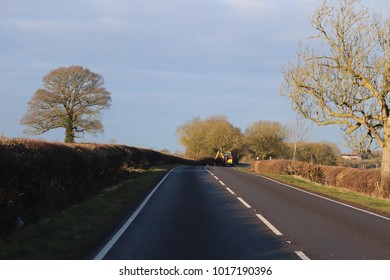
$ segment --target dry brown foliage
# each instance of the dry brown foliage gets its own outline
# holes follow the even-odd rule
[[[332,166],[321,166],[303,162],[284,160],[266,160],[262,161],[257,161],[252,163],[252,170],[259,173],[271,173],[293,175],[299,176],[311,181],[314,182],[355,191],[372,195],[380,195],[378,191],[380,184],[380,173],[379,169],[368,169],[370,170],[363,169]]]

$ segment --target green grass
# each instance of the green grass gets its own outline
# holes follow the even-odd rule
[[[356,192],[349,190],[309,182],[303,179],[288,175],[269,173],[265,174],[258,174],[263,176],[304,190],[324,196],[341,202],[345,203],[370,211],[386,216],[390,217],[390,200],[370,196],[366,194]],[[248,168],[236,168],[241,171],[250,173],[254,173]]]
[[[109,234],[117,228],[123,220],[143,199],[169,169],[174,168],[173,164],[168,166],[163,166],[155,167],[143,172],[140,176],[132,180],[117,185],[102,193],[68,209],[52,215],[48,218],[29,226],[5,240],[0,241],[0,259],[17,259],[21,260],[40,259],[55,259],[59,260],[70,259],[84,259],[90,257],[91,252],[109,236]]]

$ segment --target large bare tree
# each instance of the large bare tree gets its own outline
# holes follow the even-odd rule
[[[332,6],[326,1],[316,10],[312,18],[311,22],[316,34],[310,38],[314,44],[306,47],[301,43],[296,55],[296,60],[283,67],[282,71],[284,78],[281,89],[281,94],[287,96],[291,99],[294,109],[304,116],[320,125],[339,124],[347,134],[353,133],[359,129],[363,129],[366,136],[375,139],[382,149],[382,161],[380,195],[388,197],[390,193],[390,117],[389,97],[390,87],[390,17],[389,13],[384,17],[371,13],[356,0],[339,0],[337,5]]]
[[[74,142],[77,133],[97,133],[103,131],[103,126],[101,120],[101,110],[109,108],[111,103],[111,98],[110,93],[104,87],[104,81],[102,76],[80,66],[70,66],[69,68],[61,67],[52,71],[43,78],[44,88],[36,91],[28,104],[28,110],[20,122],[30,128],[25,131],[29,134],[41,134],[53,129],[60,128],[65,128],[65,142],[71,143]]]

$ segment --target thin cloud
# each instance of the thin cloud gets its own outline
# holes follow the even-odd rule
[[[274,1],[260,0],[223,0],[226,4],[230,5],[235,8],[241,13],[247,16],[250,15],[255,15],[260,13],[264,14],[275,11],[276,8],[274,4]]]
[[[50,33],[57,32],[62,32],[77,31],[77,33],[81,32],[92,31],[121,31],[125,30],[128,26],[126,22],[118,19],[107,17],[102,17],[102,18],[86,20],[79,20],[67,19],[63,20],[49,19],[15,19],[3,20],[1,24],[6,27],[11,28],[18,32]]]

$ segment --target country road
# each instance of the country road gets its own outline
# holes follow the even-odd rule
[[[262,177],[241,172],[233,168],[225,167],[200,167],[182,166],[172,170],[158,186],[145,205],[133,214],[127,225],[102,249],[95,259],[121,259],[190,260],[265,259],[269,260],[284,259],[390,259],[390,219],[369,213],[271,181]]]

